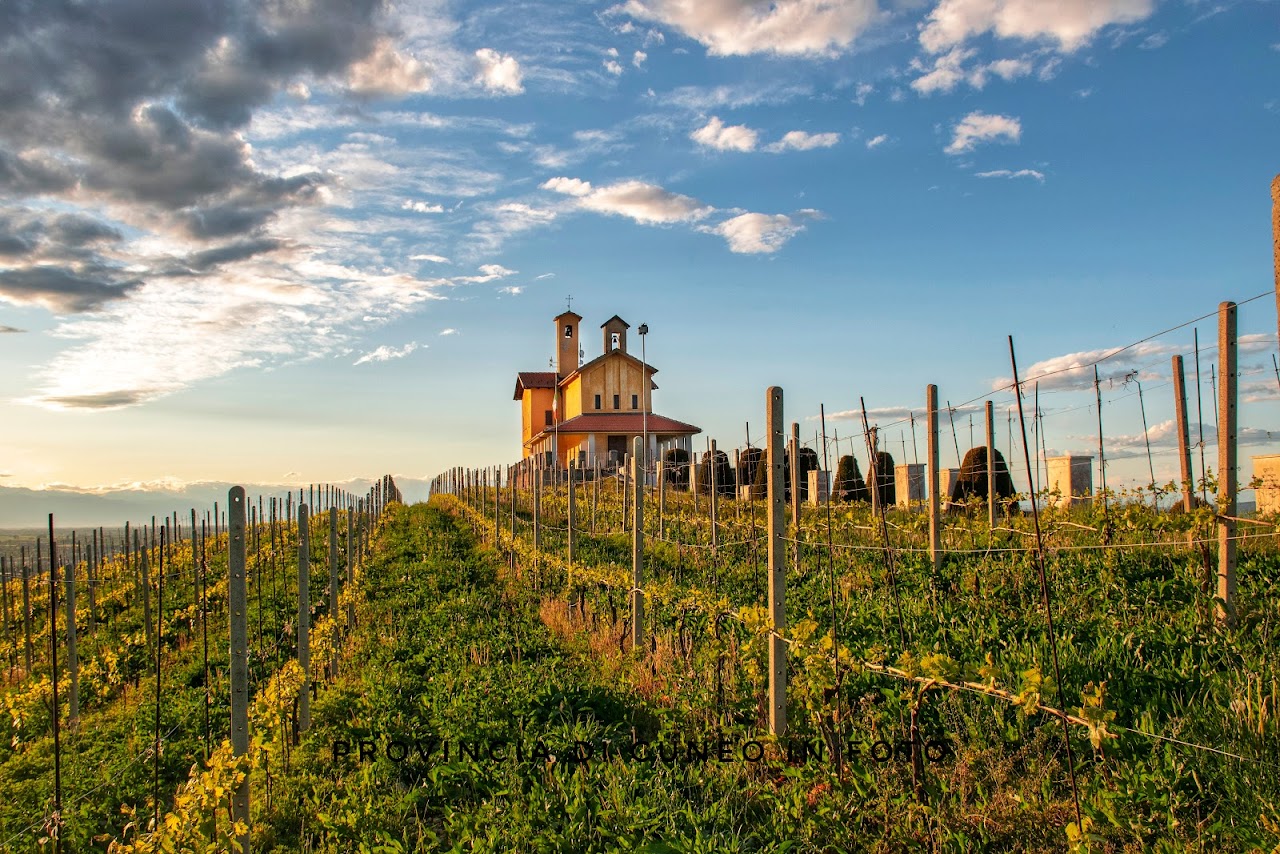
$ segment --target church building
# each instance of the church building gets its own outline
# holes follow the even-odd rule
[[[579,326],[583,318],[569,309],[555,318],[555,371],[518,372],[513,398],[522,404],[522,446],[524,459],[540,455],[548,464],[564,468],[572,458],[584,467],[616,465],[632,448],[636,436],[647,435],[650,461],[671,447],[692,451],[691,439],[701,428],[652,412],[652,390],[657,388],[652,378],[658,370],[627,351],[627,323],[616,315],[602,324],[603,354],[580,365]]]

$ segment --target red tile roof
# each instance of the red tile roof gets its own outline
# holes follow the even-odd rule
[[[557,376],[555,372],[539,371],[541,372],[518,372],[513,400],[520,400],[524,389],[545,388],[551,389],[556,387]]]
[[[693,434],[701,432],[700,428],[671,418],[651,413],[646,418],[639,412],[618,413],[583,414],[560,423],[558,429],[562,433],[622,433],[637,434],[647,427],[647,432],[658,434]],[[555,432],[555,428],[543,430],[544,434]]]

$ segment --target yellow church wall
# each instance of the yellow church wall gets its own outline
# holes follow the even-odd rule
[[[552,408],[553,389],[525,389],[522,399],[522,446],[526,446],[532,437],[545,428],[545,411]],[[525,456],[529,455],[526,448]]]
[[[565,408],[565,412],[562,421],[581,415],[583,410],[583,380],[581,374],[571,380],[564,388],[562,400]]]
[[[643,399],[639,398],[643,385],[641,367],[628,359],[619,357],[607,359],[583,372],[573,383],[579,388],[575,393],[578,400],[579,412],[630,412],[643,410],[651,401],[651,393]],[[596,411],[594,397],[598,393],[601,397],[601,407]],[[631,405],[632,395],[637,395],[639,407],[634,410]],[[613,404],[613,394],[619,395],[619,408],[615,410]]]

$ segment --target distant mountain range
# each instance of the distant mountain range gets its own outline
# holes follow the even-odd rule
[[[220,509],[225,508],[229,490],[237,484],[218,482],[195,482],[176,488],[128,488],[90,491],[68,488],[45,489],[13,488],[0,486],[0,529],[19,529],[42,528],[47,524],[48,514],[54,514],[55,523],[59,528],[103,526],[116,528],[128,520],[137,523],[177,511],[180,517],[188,517],[193,507],[201,516],[217,502]],[[393,474],[396,485],[408,503],[425,500],[429,490],[429,480]],[[308,485],[242,483],[255,506],[257,497],[285,496],[291,489],[295,495]],[[333,485],[362,496],[379,478],[344,481]]]

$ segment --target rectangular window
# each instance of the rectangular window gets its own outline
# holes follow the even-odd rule
[[[597,410],[601,409],[602,403],[600,394],[595,394],[594,399],[595,409]]]
[[[633,394],[631,397],[631,409],[638,409],[638,395]]]
[[[545,410],[545,425],[549,426],[553,425],[553,410]]]
[[[616,410],[620,409],[620,395],[616,394],[613,397],[613,408]]]

